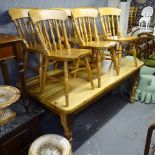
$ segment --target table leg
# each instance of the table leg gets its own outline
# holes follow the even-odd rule
[[[133,75],[133,84],[131,89],[130,98],[130,102],[133,103],[134,103],[135,99],[136,90],[138,85],[139,79],[139,71],[141,70],[136,71]]]
[[[66,138],[66,140],[67,138],[72,145],[72,139],[73,141],[72,135],[72,131],[71,120],[71,116],[66,115],[62,114],[60,116],[62,126],[63,126],[64,131],[64,135]]]
[[[9,75],[8,70],[8,69],[7,65],[3,59],[0,63],[1,67],[4,80],[5,84],[9,85],[10,83]]]

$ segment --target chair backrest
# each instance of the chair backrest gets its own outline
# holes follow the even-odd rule
[[[85,43],[93,41],[93,40],[98,41],[99,41],[98,32],[97,28],[96,19],[98,15],[98,10],[94,8],[74,8],[76,9],[71,9],[72,14],[73,18],[73,20],[76,31],[77,36],[80,43],[80,44],[84,45]]]
[[[61,50],[63,47],[64,44],[65,48],[69,48],[68,38],[67,36],[65,22],[67,18],[67,14],[65,11],[59,10],[37,9],[39,10],[31,10],[29,11],[29,15],[33,23],[33,24],[38,36],[41,43],[41,44],[46,52],[45,54],[49,55],[50,54],[54,51]]]
[[[66,21],[66,28],[67,34],[69,41],[74,38],[76,38],[76,32],[75,34],[74,24],[72,20],[71,9],[69,8],[52,8],[50,9],[54,9],[58,10],[56,9],[61,10],[62,10],[66,12],[68,17]]]
[[[103,8],[98,8],[99,12],[100,19],[102,27],[102,29],[104,36],[102,37],[109,38],[107,37],[117,36],[121,36],[120,31],[120,18],[121,10],[117,8],[101,7]]]
[[[16,8],[12,8],[10,9],[9,10],[9,15],[10,15],[12,20],[14,21],[17,31],[19,35],[22,39],[24,43],[24,45],[28,48],[33,45],[36,45],[37,43],[37,39],[35,31],[32,25],[32,23],[28,15],[28,12],[32,9]]]
[[[142,10],[141,16],[142,15],[144,17],[151,17],[153,14],[153,8],[150,6],[146,7]]]

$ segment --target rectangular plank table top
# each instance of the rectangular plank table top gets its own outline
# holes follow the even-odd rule
[[[66,115],[67,115],[78,112],[84,108],[88,105],[92,103],[99,98],[119,85],[120,83],[129,78],[140,69],[141,66],[143,66],[143,62],[137,60],[139,66],[135,67],[133,61],[134,60],[122,59],[122,62],[119,76],[117,76],[115,71],[113,65],[110,64],[110,61],[104,61],[102,65],[102,71],[103,73],[101,77],[101,88],[97,88],[97,83],[98,83],[95,69],[93,72],[93,79],[95,87],[94,91],[93,89],[92,91],[90,83],[88,80],[87,75],[85,72],[78,72],[77,74],[77,78],[70,78],[69,81],[70,90],[69,97],[69,105],[67,108],[65,105],[64,89],[64,85],[61,83],[53,83],[51,80],[47,81],[46,85],[45,90],[42,94],[38,94],[37,91],[37,85],[35,88],[34,86],[29,88],[28,93],[34,98],[39,101],[47,108],[58,114],[62,113]],[[60,76],[60,78],[62,77],[64,76]]]

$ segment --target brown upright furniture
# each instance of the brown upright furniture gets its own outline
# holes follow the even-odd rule
[[[135,6],[131,7],[130,6],[129,14],[128,27],[128,33],[131,32],[132,32],[132,29],[135,25],[136,27],[136,23],[137,15],[136,17],[137,13],[138,7],[133,7]]]
[[[138,43],[137,47],[139,51],[140,58],[142,61],[142,59],[146,60],[147,59],[153,54],[154,54],[155,44],[155,39],[154,41],[155,36],[150,33],[145,32],[143,33],[138,34]],[[144,48],[145,47],[147,48]]]
[[[114,48],[116,45],[116,43],[115,42],[103,41],[99,41],[98,32],[96,21],[96,19],[98,15],[98,10],[94,8],[77,8],[75,9],[71,9],[72,14],[75,28],[79,43],[81,48],[91,49],[92,51],[92,57],[95,58],[96,58],[97,63],[97,67],[98,87],[101,87],[101,54],[102,50],[104,52],[108,49],[110,49],[111,53],[112,60],[113,60],[117,75],[118,75],[118,69],[117,64],[116,57],[115,53]]]
[[[28,111],[28,107],[29,101],[28,101],[25,89],[24,71],[24,67],[22,55],[22,51],[21,42],[22,42],[21,38],[17,37],[18,36],[14,36],[2,34],[0,36],[0,62],[2,70],[2,73],[4,77],[4,81],[6,85],[10,84],[10,81],[8,69],[5,59],[6,60],[13,58],[16,58],[18,67],[19,74],[19,78],[21,86],[22,96],[25,104],[25,108],[27,112]]]

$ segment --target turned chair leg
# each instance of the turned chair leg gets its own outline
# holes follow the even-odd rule
[[[24,50],[23,53],[24,51],[24,69],[26,72],[26,68],[28,63],[28,52]]]
[[[64,63],[64,85],[65,91],[64,89],[65,96],[66,106],[69,106],[69,85],[68,72],[68,63],[66,60]]]
[[[94,86],[92,78],[92,74],[89,64],[87,56],[83,59],[85,59],[85,65],[88,73],[88,77],[92,87],[93,90],[94,88]]]
[[[146,140],[145,146],[144,155],[148,155],[149,153],[149,152],[151,141],[153,131],[155,128],[155,123],[151,124],[151,125],[148,129]]]
[[[47,77],[48,65],[48,59],[46,57],[45,60],[44,68],[42,72],[42,83],[40,92],[43,93],[44,91],[45,86]]]
[[[133,46],[133,55],[134,59],[135,67],[137,67],[137,63],[136,52],[136,45],[134,41]]]
[[[111,52],[112,62],[114,63],[114,67],[116,71],[116,74],[119,75],[120,71],[120,67],[118,67],[116,55],[114,48],[111,48],[110,51]]]
[[[97,60],[97,69],[98,83],[98,88],[102,87],[101,86],[101,63],[100,50],[96,50]]]
[[[43,73],[43,55],[41,54],[39,54],[39,78],[40,90],[40,94],[42,91],[42,89],[41,91],[42,87]]]
[[[76,64],[75,68],[78,69],[80,64],[80,60],[78,59],[76,63]],[[75,71],[73,76],[75,79],[77,75],[77,71]]]

